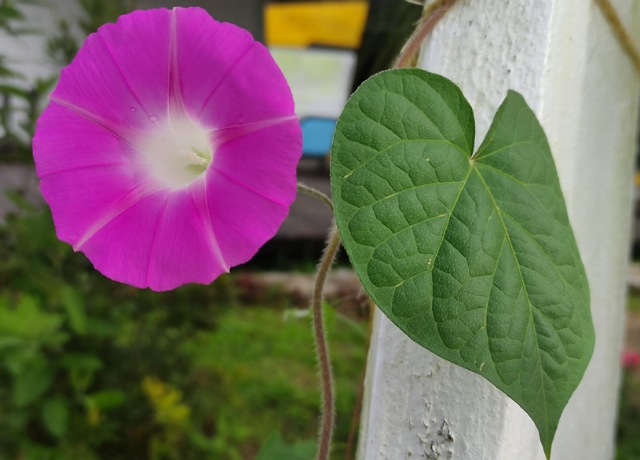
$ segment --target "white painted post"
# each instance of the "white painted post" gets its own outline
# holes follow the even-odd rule
[[[596,329],[596,350],[584,379],[565,410],[554,442],[552,458],[556,460],[610,460],[614,452],[614,430],[620,374],[619,357],[623,335],[626,273],[630,226],[636,121],[640,80],[593,0],[461,0],[452,8],[425,43],[419,66],[444,75],[459,84],[475,111],[477,128],[476,145],[481,141],[496,110],[510,87],[523,94],[538,116],[547,133],[555,157],[573,225],[591,285],[592,310]],[[413,343],[378,311],[375,319],[367,373],[358,460],[444,459],[467,460],[540,460],[545,458],[534,426],[526,414],[493,386],[475,374],[449,364]],[[640,44],[640,0],[621,0],[613,2],[626,26]]]

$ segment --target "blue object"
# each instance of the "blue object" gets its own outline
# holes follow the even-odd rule
[[[337,120],[328,118],[312,117],[301,119],[301,124],[303,139],[303,155],[308,156],[323,157],[327,156],[330,150],[333,136]]]

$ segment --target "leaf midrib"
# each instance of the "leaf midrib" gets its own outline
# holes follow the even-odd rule
[[[518,258],[513,246],[511,239],[499,207],[492,193],[490,188],[478,170],[472,165],[470,169],[475,172],[482,183],[491,201],[503,227],[504,233],[516,263],[518,274],[522,284],[522,288],[527,301],[529,317],[532,325],[534,340],[535,340],[536,354],[538,359],[540,374],[540,387],[542,390],[543,404],[547,432],[549,428],[549,420],[547,400],[546,389],[543,377],[545,373],[543,369],[537,332],[532,312],[532,304],[526,287]],[[453,215],[453,207],[452,212]]]
[[[520,223],[520,221],[509,213],[499,208],[493,199],[492,194],[491,196],[496,208],[499,212],[502,221],[502,214],[506,215],[512,220],[514,224],[521,228],[534,244],[539,248],[546,259],[553,268],[557,275],[563,282],[563,283],[567,289],[571,286],[560,271],[556,262],[551,259],[547,251],[542,247],[540,243],[528,229]],[[540,207],[549,217],[564,228],[564,223],[557,220],[553,214],[549,213],[547,209],[533,193],[529,189],[528,184],[525,183],[513,176],[508,174],[493,166],[482,163],[478,167],[486,167],[522,186],[522,187],[527,193]],[[542,186],[552,188],[547,184],[532,183],[532,185]],[[483,184],[488,188],[486,184],[483,179]],[[478,171],[478,175],[481,176],[480,171]]]

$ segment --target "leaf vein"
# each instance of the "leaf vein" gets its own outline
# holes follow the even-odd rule
[[[549,420],[546,391],[542,377],[544,373],[542,366],[542,360],[540,354],[540,347],[532,311],[532,303],[529,296],[521,269],[519,260],[513,247],[510,236],[502,216],[501,211],[488,185],[487,185],[479,171],[475,170],[476,174],[480,179],[497,212],[504,230],[510,248],[516,263],[518,274],[522,284],[522,288],[526,298],[529,309],[529,318],[532,325],[536,351],[541,374],[541,387],[545,417],[546,424],[548,424]]]

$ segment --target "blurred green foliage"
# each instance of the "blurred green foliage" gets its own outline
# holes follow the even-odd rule
[[[307,454],[313,442],[296,442],[316,438],[319,392],[309,319],[291,311],[286,295],[268,294],[279,302],[266,306],[248,306],[243,302],[254,294],[244,289],[246,274],[222,277],[210,286],[186,286],[165,294],[114,283],[94,271],[84,257],[56,239],[49,212],[35,210],[20,217],[12,216],[0,231],[0,458],[9,460],[72,459],[200,460],[205,459],[228,460],[253,459],[290,458]],[[366,325],[346,318],[326,306],[331,344],[336,353],[334,364],[338,396],[335,458],[342,458],[365,358]]]

